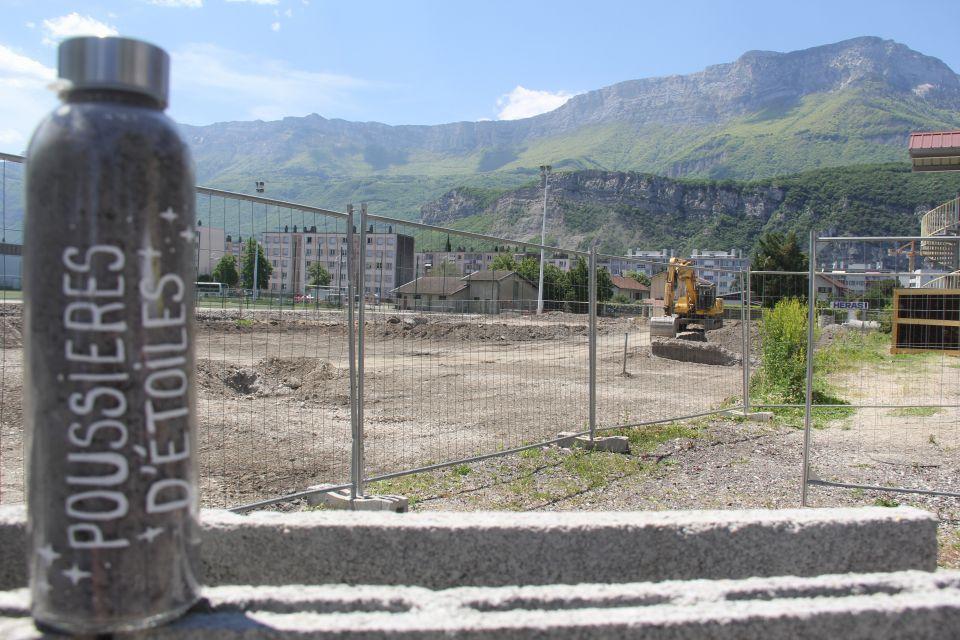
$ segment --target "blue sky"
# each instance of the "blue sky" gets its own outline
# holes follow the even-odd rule
[[[573,94],[628,79],[693,72],[713,63],[728,62],[750,49],[789,51],[868,34],[894,39],[960,70],[960,49],[949,32],[960,22],[960,1],[806,0],[802,2],[693,0],[678,2],[552,0],[548,2],[513,0],[458,1],[188,0],[107,0],[80,2],[48,0],[0,0],[0,151],[22,152],[34,123],[57,102],[47,87],[54,74],[56,42],[71,35],[116,33],[149,40],[171,51],[174,59],[171,116],[184,123],[201,124],[227,120],[268,119],[317,113],[323,116],[401,124],[432,124],[451,121],[525,117],[556,107]]]

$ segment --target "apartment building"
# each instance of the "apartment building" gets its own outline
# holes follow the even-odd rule
[[[741,289],[741,276],[739,272],[748,270],[750,266],[750,259],[743,256],[742,251],[738,249],[733,249],[729,251],[716,251],[694,250],[689,258],[698,269],[698,277],[717,285],[717,295],[724,295]]]
[[[436,270],[439,265],[446,263],[455,265],[458,275],[464,275],[478,271],[489,270],[498,253],[494,252],[483,252],[461,250],[454,251],[434,251],[416,252],[415,263],[419,270],[419,275],[428,275]]]
[[[217,264],[226,252],[226,237],[224,228],[203,226],[201,220],[195,230],[197,276],[204,275],[211,275]]]
[[[346,256],[347,238],[345,233],[318,232],[316,227],[300,230],[295,225],[292,231],[285,227],[283,231],[261,233],[266,256],[273,268],[268,285],[270,292],[307,293],[310,279],[309,269],[316,262],[320,262],[331,275],[331,286],[346,287],[348,281]],[[395,233],[391,230],[386,233],[366,233],[365,247],[361,248],[359,234],[354,236],[355,246],[364,262],[364,290],[366,294],[382,299],[387,299],[396,287],[414,279],[414,239],[410,236]]]

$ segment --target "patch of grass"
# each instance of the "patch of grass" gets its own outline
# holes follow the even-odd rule
[[[536,448],[527,449],[519,453],[520,457],[525,459],[532,460],[537,460],[543,458],[543,450],[538,447]]]
[[[406,496],[411,507],[426,497],[442,492],[445,487],[442,477],[436,473],[425,472],[402,476],[370,483],[367,486],[367,492],[374,494],[396,494]]]
[[[653,451],[661,444],[671,440],[683,438],[699,438],[702,433],[702,427],[684,422],[668,422],[617,430],[610,432],[614,435],[626,436],[630,443],[631,450],[634,454]]]
[[[902,407],[894,409],[888,411],[888,415],[899,417],[930,417],[939,413],[943,410],[938,407],[922,406],[917,407]]]
[[[254,324],[252,319],[240,318],[235,321],[236,327],[239,328],[245,328],[250,327]],[[251,248],[251,259],[255,252]]]
[[[562,461],[564,469],[578,478],[586,488],[595,488],[607,484],[612,480],[637,473],[642,469],[642,464],[638,459],[620,454],[601,452],[592,452],[577,448]]]
[[[462,477],[470,474],[471,470],[470,465],[463,464],[453,467],[452,472],[456,475]]]
[[[881,497],[874,500],[874,506],[887,507],[897,507],[901,504],[896,500],[892,498]]]

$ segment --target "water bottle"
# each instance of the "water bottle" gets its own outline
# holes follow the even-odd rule
[[[27,156],[23,271],[25,343],[24,404],[27,449],[28,553],[33,616],[39,625],[68,633],[100,634],[155,626],[179,616],[198,600],[198,533],[195,452],[195,403],[193,341],[194,224],[195,184],[189,149],[164,111],[168,98],[169,56],[157,46],[131,39],[82,37],[63,41],[58,52],[62,104],[42,121],[31,140]]]

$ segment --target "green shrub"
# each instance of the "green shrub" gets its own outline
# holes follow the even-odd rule
[[[807,305],[796,298],[780,300],[773,309],[764,314],[761,326],[761,368],[759,375],[763,387],[770,393],[782,398],[787,403],[804,402],[806,369],[807,315]]]

